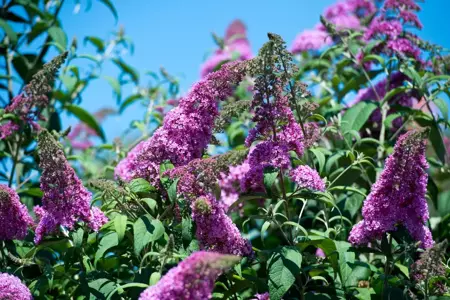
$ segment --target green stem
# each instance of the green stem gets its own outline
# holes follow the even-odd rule
[[[342,173],[338,175],[329,186],[329,188],[333,186],[338,179],[350,169],[355,165],[353,164],[350,165],[345,169],[341,172]]]
[[[21,147],[22,137],[19,137],[19,139],[16,145],[15,151],[14,155],[13,160],[11,171],[9,178],[8,185],[10,188],[12,185],[14,176],[17,164],[18,164],[20,148]]]

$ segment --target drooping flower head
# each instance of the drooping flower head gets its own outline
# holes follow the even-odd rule
[[[426,139],[427,131],[421,130],[413,130],[406,133],[399,138],[391,155],[387,158],[385,167],[378,180],[372,187],[371,191],[364,203],[362,213],[364,219],[354,226],[348,240],[355,245],[364,245],[374,240],[380,239],[384,233],[395,231],[399,225],[405,227],[413,239],[421,242],[421,247],[428,248],[434,244],[430,231],[425,223],[429,218],[427,202],[425,196],[428,176],[425,170],[429,167],[425,157]]]
[[[25,205],[21,203],[18,194],[12,189],[0,183],[0,240],[12,240],[16,239],[21,240],[25,238],[29,226],[33,225],[33,220],[29,214]]]
[[[199,251],[192,254],[176,266],[168,271],[157,284],[148,288],[140,295],[139,300],[197,300],[210,299],[214,288],[214,284],[220,274],[235,264],[240,258],[236,256],[220,254],[212,252]]]
[[[251,256],[253,252],[252,248],[248,240],[244,239],[236,226],[226,214],[222,204],[216,200],[212,195],[206,195],[198,198],[191,206],[193,219],[196,223],[197,229],[196,236],[199,241],[201,249],[217,252],[225,254],[230,254],[242,256]]]
[[[239,20],[236,20],[231,23],[227,29],[223,42],[219,42],[221,47],[215,51],[213,55],[208,58],[204,63],[201,68],[201,77],[204,77],[215,70],[223,64],[230,61],[241,61],[251,59],[253,55],[252,54],[249,42],[247,38],[245,25]]]
[[[45,64],[42,69],[33,76],[31,81],[24,88],[23,92],[12,99],[11,103],[4,109],[6,113],[14,114],[17,118],[4,124],[0,125],[0,139],[6,138],[16,131],[17,131],[20,126],[18,125],[29,126],[32,130],[38,131],[40,127],[36,121],[43,120],[42,111],[48,104],[48,99],[47,94],[52,90],[51,85],[58,70],[65,60],[69,52],[64,52]]]
[[[303,189],[308,189],[314,191],[325,191],[325,183],[318,173],[317,171],[306,165],[302,165],[294,169],[289,173],[293,181],[297,184],[298,188]]]
[[[0,299],[11,300],[32,300],[33,298],[29,290],[26,285],[24,285],[18,277],[5,273],[0,273]]]
[[[219,71],[211,73],[194,85],[188,95],[180,99],[179,105],[168,113],[164,119],[163,126],[156,130],[151,138],[138,144],[117,166],[115,172],[116,176],[126,181],[136,178],[144,178],[151,182],[154,186],[158,185],[160,164],[166,160],[170,160],[176,167],[184,165],[196,158],[200,158],[205,148],[211,139],[214,121],[218,114],[218,101],[223,100],[232,95],[234,86],[241,81],[243,74],[240,63],[230,63],[223,66]]]
[[[47,130],[42,130],[38,137],[38,148],[42,173],[40,180],[40,187],[44,194],[42,200],[42,206],[36,211],[40,219],[36,232],[35,242],[39,243],[43,236],[57,230],[58,226],[62,226],[67,228],[72,229],[77,221],[81,220],[91,225],[96,229],[105,223],[106,218],[98,218],[102,211],[91,211],[90,205],[91,193],[85,188],[73,169],[68,162],[61,147],[52,135]]]

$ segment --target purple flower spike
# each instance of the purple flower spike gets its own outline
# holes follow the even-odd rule
[[[404,226],[408,231],[413,239],[421,242],[421,247],[428,248],[434,244],[430,231],[425,224],[429,217],[427,202],[425,196],[428,176],[425,170],[429,167],[425,158],[426,140],[426,131],[412,130],[401,136],[396,143],[393,154],[387,158],[385,167],[378,180],[372,187],[371,192],[364,203],[362,212],[364,220],[355,225],[350,233],[349,240],[353,245],[364,245],[373,240],[381,239],[383,234],[387,232],[395,231],[398,225]]]
[[[140,296],[139,300],[198,300],[211,299],[215,282],[220,274],[240,260],[238,256],[227,255],[211,252],[198,251],[194,253],[170,270],[161,279],[157,284],[146,289]]]
[[[44,194],[42,200],[43,206],[34,209],[40,220],[36,230],[35,242],[38,244],[45,235],[56,231],[60,225],[72,230],[77,221],[81,220],[89,224],[93,230],[98,230],[100,226],[106,223],[107,219],[99,209],[90,210],[91,193],[85,188],[73,169],[68,162],[63,152],[58,143],[48,131],[42,130],[38,137],[40,164],[42,171],[40,182],[40,187]]]
[[[33,225],[33,220],[29,214],[25,205],[21,203],[19,197],[15,191],[5,185],[0,184],[0,240],[11,240],[16,239],[21,240],[25,238],[29,226]]]
[[[176,167],[185,165],[195,158],[200,158],[211,138],[214,121],[218,114],[218,101],[223,100],[232,95],[234,86],[240,82],[243,76],[239,63],[232,63],[224,65],[219,71],[210,74],[194,85],[188,95],[180,99],[180,104],[168,113],[164,120],[163,126],[158,129],[151,138],[138,144],[117,166],[115,170],[116,176],[127,181],[136,178],[144,178],[151,182],[154,186],[158,186],[159,178],[159,165],[166,160],[170,160]]]
[[[242,256],[251,256],[253,253],[252,248],[248,240],[244,239],[236,226],[226,214],[222,205],[210,195],[206,195],[198,198],[192,205],[192,216],[197,226],[197,230],[196,234],[202,249],[226,254],[230,254]]]

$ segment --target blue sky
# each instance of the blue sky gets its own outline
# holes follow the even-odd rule
[[[199,68],[207,52],[213,50],[215,46],[210,33],[214,31],[221,36],[230,22],[238,17],[246,23],[250,42],[255,53],[266,40],[266,32],[280,33],[290,46],[297,33],[304,29],[312,27],[319,22],[319,16],[327,6],[335,2],[335,0],[281,0],[277,1],[259,0],[239,0],[218,1],[196,0],[189,1],[183,0],[162,1],[140,0],[119,0],[114,2],[120,17],[117,24],[106,6],[94,0],[90,11],[85,12],[83,6],[78,14],[74,14],[72,2],[66,3],[61,15],[64,28],[68,34],[69,41],[75,36],[80,40],[87,35],[94,35],[105,38],[121,24],[125,27],[126,34],[133,39],[135,46],[135,54],[126,56],[126,61],[139,70],[142,76],[146,71],[157,71],[160,66],[164,66],[169,72],[181,78],[181,92],[187,91],[190,85],[199,78]],[[424,29],[418,34],[424,39],[450,48],[450,34],[448,30],[447,13],[450,9],[450,1],[429,0],[422,5],[420,16]],[[106,80],[97,80],[85,91],[82,106],[92,112],[106,106],[114,106],[116,101]],[[138,103],[126,111],[124,115],[111,118],[104,123],[104,128],[109,141],[127,129],[132,119],[142,119],[143,109]],[[73,124],[74,118],[63,118],[65,125]],[[104,74],[113,71],[108,67],[104,69]],[[93,48],[87,48],[92,54]],[[83,46],[78,53],[83,53]]]

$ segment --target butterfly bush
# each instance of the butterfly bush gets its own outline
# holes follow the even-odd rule
[[[52,135],[47,130],[42,130],[39,135],[38,139],[39,147],[40,166],[42,173],[40,180],[40,187],[43,192],[42,207],[35,207],[35,212],[39,219],[39,223],[36,229],[35,243],[39,243],[45,235],[55,232],[60,225],[69,229],[73,229],[76,222],[80,220],[86,222],[94,230],[98,230],[101,225],[105,224],[107,219],[101,211],[97,209],[91,210],[90,205],[92,196],[90,192],[85,188],[73,169],[68,162],[61,147]]]
[[[231,63],[224,66],[218,71],[210,74],[194,85],[188,95],[180,99],[180,104],[166,115],[163,126],[156,130],[150,139],[142,142],[132,149],[129,155],[118,164],[115,170],[116,176],[124,180],[128,181],[134,178],[145,178],[156,186],[159,179],[159,166],[164,160],[169,160],[176,166],[184,165],[196,158],[200,157],[211,138],[214,121],[218,114],[218,100],[224,100],[233,93],[233,87],[241,81],[243,74],[239,63]]]
[[[428,164],[425,157],[426,137],[425,131],[413,130],[401,136],[396,143],[393,154],[388,157],[384,169],[376,183],[372,187],[371,191],[364,203],[362,213],[364,219],[354,226],[350,233],[349,240],[353,245],[364,245],[374,240],[380,239],[384,233],[395,231],[399,225],[405,226],[413,239],[420,242],[422,247],[429,248],[434,244],[430,231],[425,223],[429,218],[428,205],[425,197],[428,177],[426,171]]]
[[[239,257],[211,252],[198,251],[192,254],[181,262],[174,268],[170,269],[168,273],[164,275],[157,284],[146,289],[139,297],[140,300],[171,300],[175,299],[186,300],[194,300],[211,299],[215,281],[219,275],[238,261]]]
[[[241,256],[249,256],[253,253],[252,248],[250,243],[242,237],[237,227],[227,215],[222,204],[211,195],[206,195],[198,198],[192,205],[192,217],[196,224],[197,228],[196,235],[202,249],[227,254],[231,254]]]
[[[20,202],[18,194],[12,189],[0,183],[0,240],[11,240],[16,239],[20,240],[24,239],[28,232],[28,228],[34,224],[33,220],[29,214],[26,206]]]
[[[165,70],[145,73],[152,78],[144,83],[138,71],[121,55],[133,51],[123,27],[112,34],[112,40],[90,36],[82,40],[96,47],[97,56],[78,52],[76,38],[67,47],[71,53],[63,53],[38,70],[63,31],[62,21],[52,17],[63,2],[45,6],[50,30],[38,34],[49,35],[37,54],[23,54],[27,44],[20,42],[42,22],[34,8],[27,6],[27,30],[14,34],[20,26],[7,27],[17,16],[5,5],[3,51],[7,76],[0,76],[0,86],[6,87],[0,117],[0,268],[0,299],[100,298],[105,299],[247,299],[266,300],[328,298],[395,298],[400,290],[405,298],[418,299],[449,295],[448,238],[449,146],[446,95],[450,95],[449,57],[443,47],[425,41],[416,34],[423,26],[418,17],[420,6],[413,0],[337,0],[316,17],[321,22],[299,33],[288,49],[282,37],[270,32],[257,55],[253,56],[245,25],[238,19],[229,25],[223,38],[213,35],[217,47],[200,67],[200,79],[183,95],[179,94],[180,81]],[[102,132],[101,122],[116,109],[102,109],[92,114],[82,108],[84,90],[93,79],[105,76],[115,91],[119,112],[140,103],[144,118],[134,120],[124,134],[99,146],[95,141]],[[115,78],[104,73],[103,63],[110,61],[121,70]],[[91,71],[76,63],[81,57],[97,61]],[[72,129],[64,127],[65,113],[80,120]],[[358,272],[362,262],[369,272]],[[278,19],[268,16],[269,26]],[[18,0],[13,9],[25,6]],[[24,86],[17,94],[15,87]]]
[[[33,298],[30,292],[26,285],[22,283],[18,277],[5,273],[0,273],[0,299],[11,300],[32,300]]]
[[[222,64],[231,61],[239,60],[240,61],[251,59],[253,57],[251,49],[250,44],[247,38],[245,25],[239,20],[236,20],[231,23],[227,29],[221,48],[216,50],[204,63],[201,67],[201,77],[204,77],[208,74],[214,71],[218,67]]]

